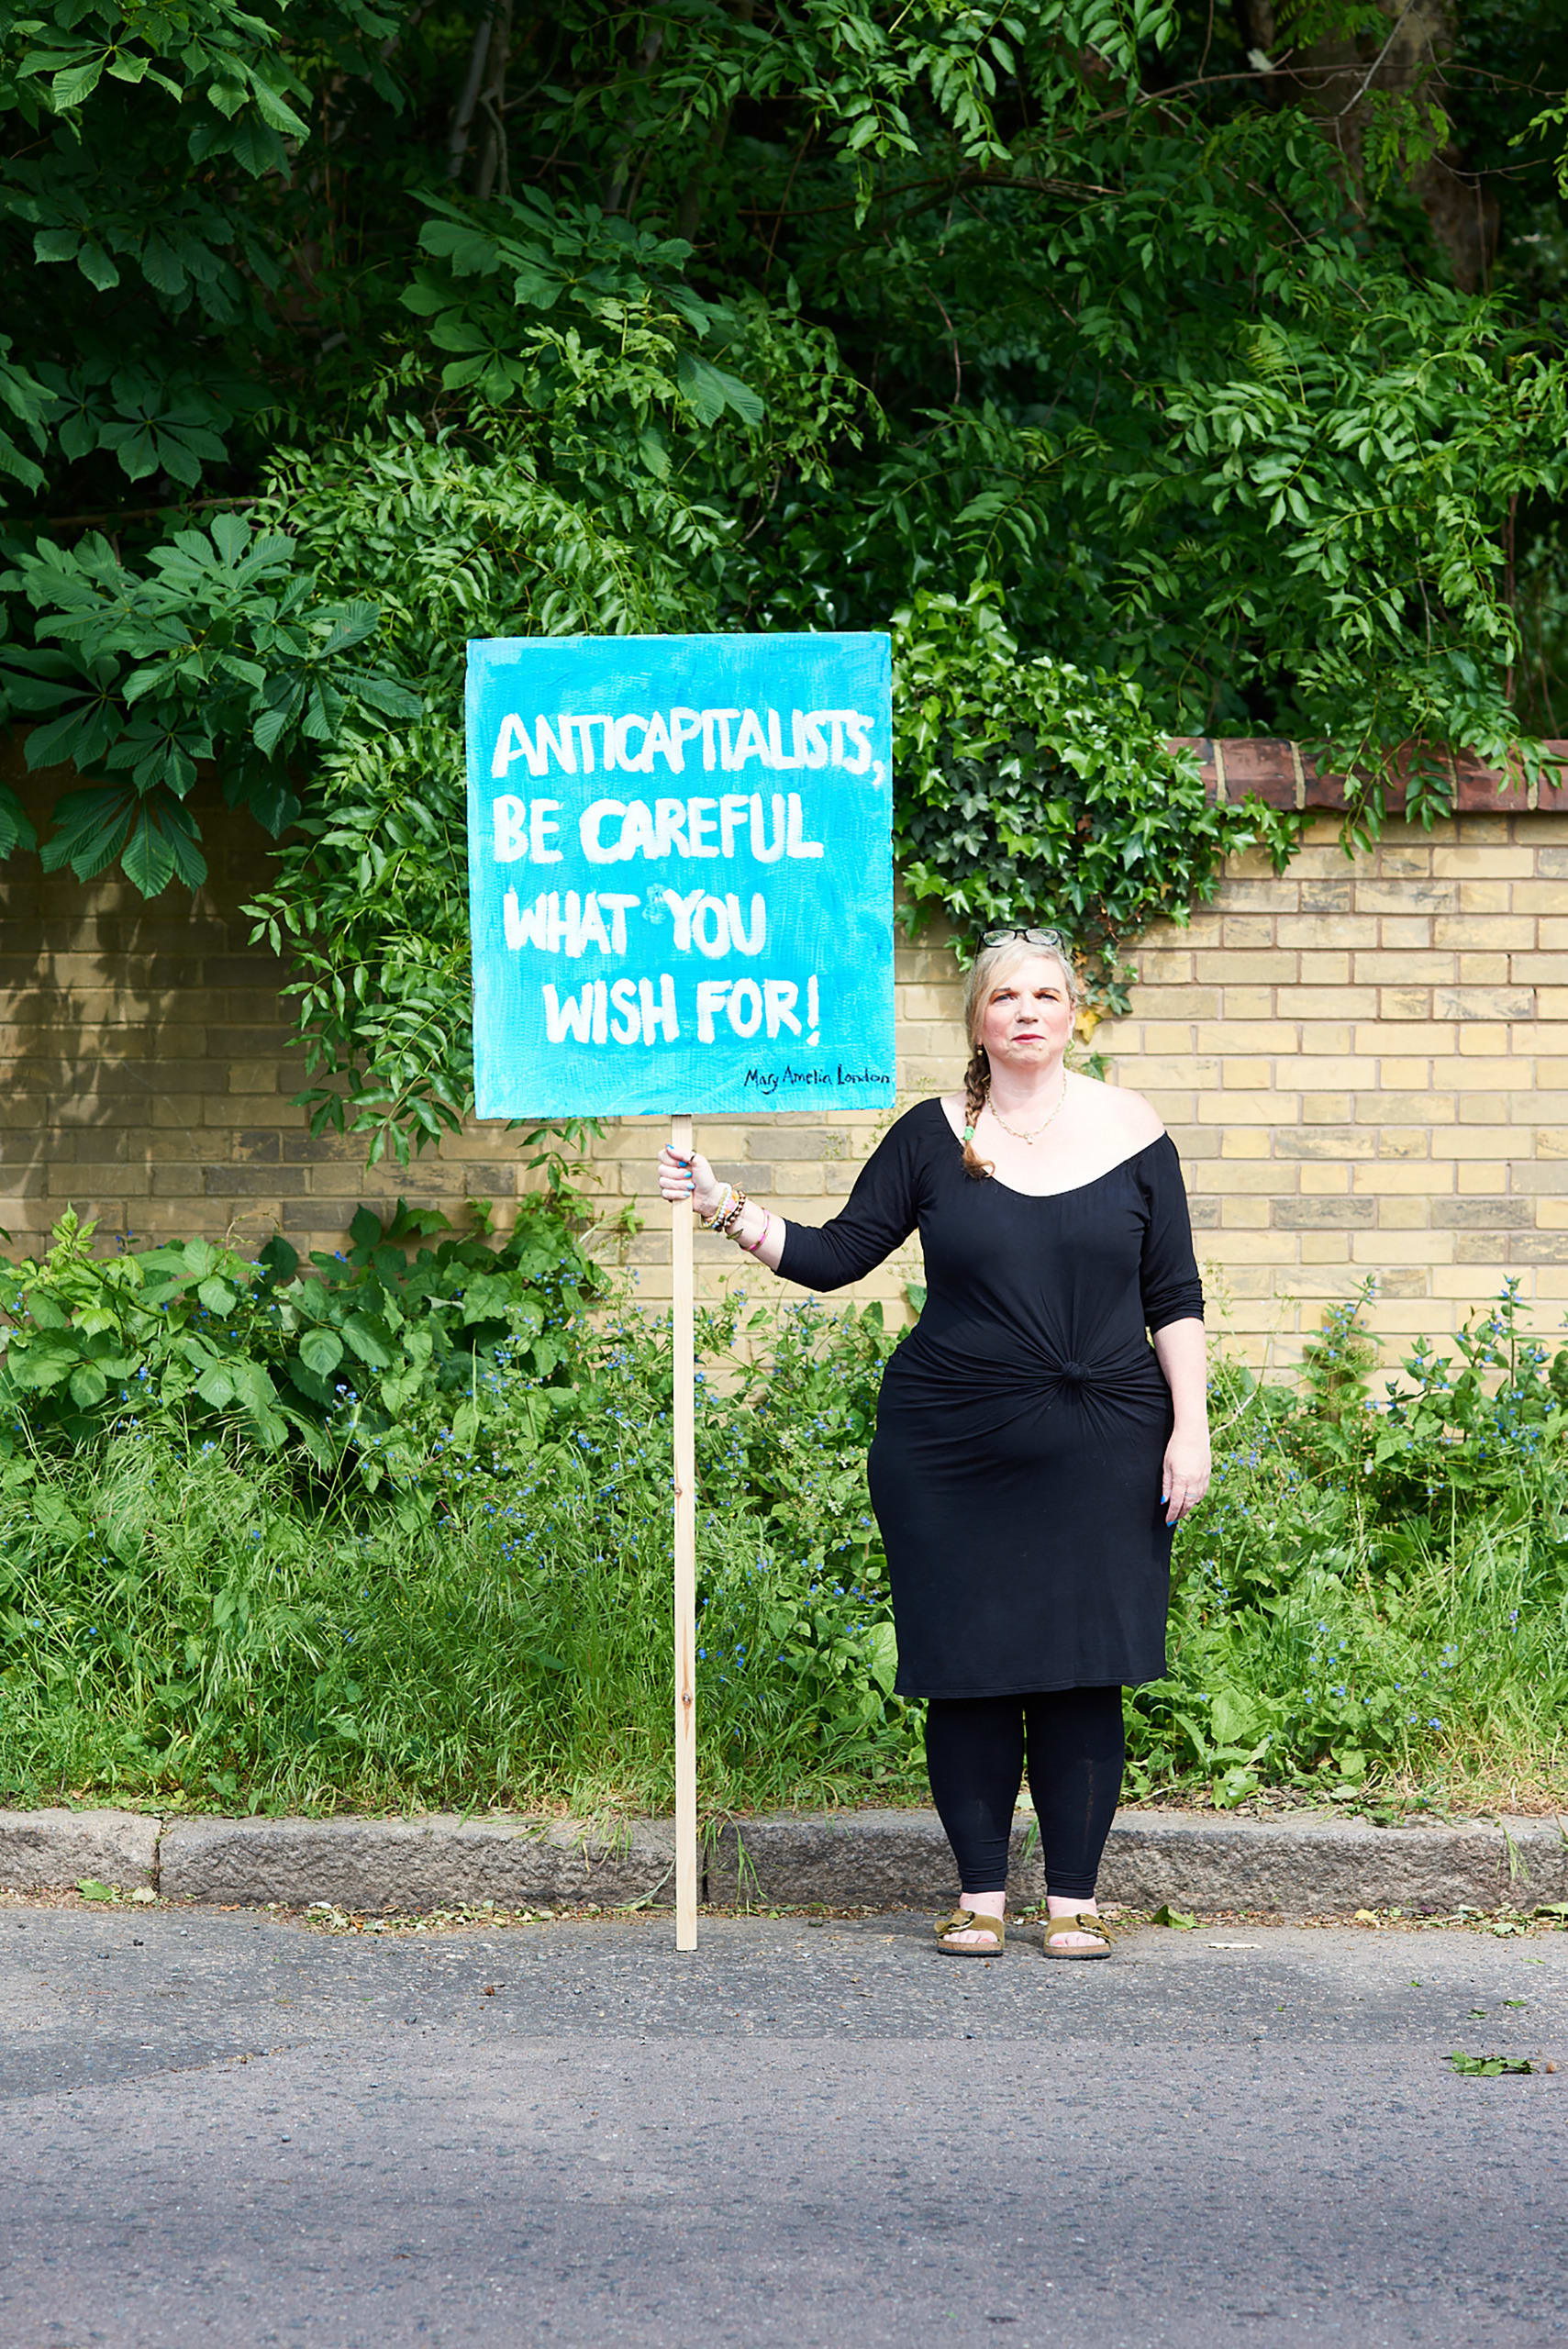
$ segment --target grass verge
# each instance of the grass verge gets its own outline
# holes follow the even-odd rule
[[[259,1442],[252,1419],[141,1401],[78,1435],[17,1418],[0,1470],[0,1799],[17,1804],[98,1800],[274,1813],[504,1805],[589,1817],[670,1809],[668,1330],[631,1314],[564,1325],[548,1378],[498,1341],[450,1390],[408,1408],[391,1436],[366,1430],[361,1398],[344,1387],[357,1438],[301,1450]],[[1332,1313],[1296,1386],[1267,1386],[1222,1361],[1213,1379],[1218,1466],[1212,1496],[1179,1537],[1168,1677],[1129,1698],[1131,1797],[1257,1808],[1326,1798],[1372,1812],[1548,1809],[1562,1801],[1568,1701],[1568,1361],[1529,1338],[1510,1293],[1444,1357],[1422,1346],[1378,1397],[1359,1308]],[[753,1312],[738,1300],[707,1319],[701,1338],[710,1374],[699,1416],[701,1800],[711,1811],[925,1799],[919,1709],[891,1696],[895,1656],[884,1567],[864,1489],[864,1453],[890,1339],[876,1313]]]

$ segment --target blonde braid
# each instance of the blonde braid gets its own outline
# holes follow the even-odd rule
[[[988,1057],[984,1048],[977,1046],[967,1065],[964,1075],[964,1134],[962,1162],[966,1174],[974,1179],[986,1179],[994,1174],[994,1163],[981,1160],[975,1152],[972,1136],[988,1099],[991,1079]]]

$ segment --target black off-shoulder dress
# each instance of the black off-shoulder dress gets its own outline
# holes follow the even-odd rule
[[[916,1330],[899,1345],[885,1372],[868,1469],[887,1559],[899,1645],[898,1692],[948,1699],[1145,1681],[1163,1675],[1172,1536],[1161,1503],[1161,1470],[1173,1420],[1170,1393],[1146,1333],[1204,1310],[1177,1151],[1164,1135],[1093,1182],[1040,1197],[964,1174],[960,1144],[939,1101],[929,1100],[900,1118],[866,1163],[841,1213],[817,1230],[790,1222],[779,1270],[790,1282],[825,1292],[866,1275],[917,1228],[924,1252],[928,1296]]]

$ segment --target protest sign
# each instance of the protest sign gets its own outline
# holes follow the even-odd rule
[[[890,641],[877,635],[730,636],[475,640],[467,649],[468,796],[477,1109],[481,1117],[550,1119],[665,1112],[681,1155],[693,1150],[693,1115],[874,1108],[893,1100]],[[692,1208],[685,1201],[672,1209],[676,1947],[696,1946],[695,1382]]]
[[[859,634],[500,640],[469,645],[467,698],[470,865],[478,1113],[484,1118],[863,1108],[893,1100],[890,648],[885,636]]]

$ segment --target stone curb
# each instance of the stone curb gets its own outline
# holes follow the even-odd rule
[[[128,1889],[152,1885],[166,1898],[215,1903],[306,1906],[317,1900],[371,1913],[494,1902],[502,1907],[668,1902],[673,1895],[673,1829],[668,1820],[637,1820],[606,1834],[570,1821],[432,1814],[407,1820],[159,1819],[118,1810],[0,1812],[0,1887],[27,1890],[67,1887],[88,1876]],[[1255,1909],[1289,1916],[1349,1914],[1362,1907],[1422,1913],[1568,1902],[1568,1818],[1388,1827],[1309,1811],[1265,1820],[1151,1809],[1122,1811],[1113,1828],[1099,1886],[1102,1898],[1137,1909]],[[705,1837],[703,1898],[717,1906],[923,1907],[950,1901],[955,1889],[951,1854],[933,1811],[869,1810],[829,1814],[779,1814],[710,1823]],[[1014,1828],[1012,1894],[1020,1905],[1040,1898],[1044,1881],[1032,1820]]]
[[[1330,1815],[1302,1813],[1266,1821],[1150,1809],[1119,1812],[1107,1844],[1098,1887],[1102,1899],[1137,1909],[1255,1909],[1294,1916],[1349,1914],[1362,1907],[1435,1912],[1568,1901],[1568,1822],[1537,1819],[1385,1828]],[[946,1900],[954,1889],[951,1858],[934,1813],[882,1811],[820,1817],[780,1815],[739,1820],[721,1829],[707,1868],[707,1898],[720,1903],[909,1904]],[[1019,1904],[1040,1898],[1045,1884],[1031,1820],[1013,1831],[1011,1891]]]
[[[72,1810],[51,1809],[30,1811],[0,1811],[0,1886],[24,1890],[61,1888],[90,1878],[125,1889],[156,1885],[160,1823],[155,1817],[110,1809]]]
[[[181,1819],[164,1828],[160,1847],[159,1889],[168,1898],[233,1903],[277,1902],[302,1907],[319,1900],[365,1911],[414,1910],[492,1900],[504,1907],[561,1902],[613,1905],[673,1897],[674,1846],[673,1823],[630,1821],[621,1834],[600,1839],[574,1823],[433,1814],[408,1820],[265,1820]]]
[[[740,1819],[721,1826],[709,1844],[705,1891],[709,1903],[725,1906],[808,1905],[886,1907],[950,1904],[958,1890],[951,1854],[935,1811],[881,1809],[822,1815],[782,1814]],[[1016,1905],[1025,1905],[1044,1896],[1043,1871],[1032,1820],[1016,1820],[1010,1844],[1009,1891]]]

